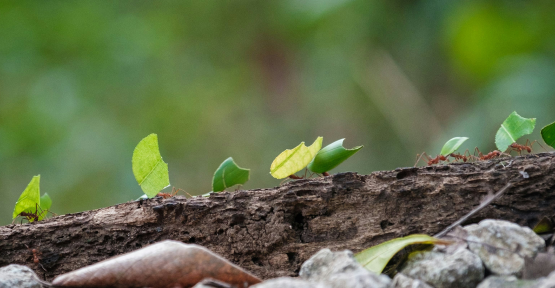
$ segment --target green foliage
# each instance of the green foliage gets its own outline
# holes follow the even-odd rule
[[[445,143],[440,153],[441,155],[445,156],[454,152],[467,140],[470,139],[467,137],[454,137]]]
[[[14,219],[19,216],[23,212],[36,214],[38,216],[38,220],[42,220],[47,214],[47,210],[49,210],[52,204],[52,201],[49,195],[45,193],[41,198],[40,195],[40,175],[36,175],[32,179],[20,196],[18,200],[15,205],[12,217]],[[34,220],[31,218],[26,218],[31,222]]]
[[[237,184],[242,184],[246,183],[249,179],[250,169],[240,168],[234,161],[232,157],[228,157],[218,168],[214,174],[212,183],[213,191],[216,192],[224,191],[226,188],[231,187]]]
[[[359,151],[363,146],[358,146],[351,149],[344,149],[343,144],[344,138],[332,143],[323,148],[318,152],[314,158],[308,165],[308,169],[314,172],[319,173],[323,173],[329,171],[334,168],[353,155]]]
[[[292,149],[288,149],[284,151],[275,158],[270,168],[271,172],[270,173],[274,178],[281,179],[285,178],[301,170],[307,166],[312,160],[316,155],[321,148],[323,137],[318,137],[312,145],[308,147],[305,146],[304,142],[302,142],[296,147]]]
[[[158,139],[156,134],[151,134],[139,142],[134,150],[132,158],[132,166],[133,172],[138,183],[146,195],[150,198],[154,197],[163,189],[170,185],[169,178],[168,165],[163,160],[159,152]]]
[[[393,239],[372,247],[371,247],[360,252],[355,255],[355,259],[363,266],[370,271],[380,274],[392,257],[399,251],[407,246],[415,244],[449,244],[450,242],[422,234],[415,234],[404,237]]]
[[[546,144],[554,148],[555,148],[555,122],[552,123],[542,128],[541,133],[543,139]]]
[[[12,217],[14,219],[22,212],[34,213],[36,209],[36,205],[40,205],[40,175],[36,175],[38,176],[34,176],[30,182],[20,196],[18,200],[15,205]]]
[[[511,113],[507,119],[503,122],[497,133],[495,137],[495,142],[497,147],[499,151],[504,151],[508,149],[509,145],[516,142],[519,138],[525,135],[529,134],[533,132],[535,126],[536,120],[535,118],[524,118],[519,115],[515,112]]]

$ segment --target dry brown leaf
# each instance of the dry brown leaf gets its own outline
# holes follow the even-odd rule
[[[246,287],[261,282],[258,278],[210,251],[204,247],[192,244],[186,244],[176,241],[166,240],[129,253],[117,256],[103,261],[56,277],[53,282],[54,286],[77,287],[149,287],[158,288],[181,287],[191,287],[205,278],[211,278],[240,287]]]

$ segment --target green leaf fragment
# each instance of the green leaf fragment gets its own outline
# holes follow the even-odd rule
[[[415,234],[404,237],[393,239],[372,247],[371,247],[360,252],[355,255],[355,259],[363,266],[370,271],[380,274],[384,268],[393,256],[402,249],[409,245],[418,244],[450,244],[451,242],[439,239],[423,234]]]
[[[40,175],[36,175],[38,176],[34,176],[30,182],[20,196],[18,200],[15,205],[13,213],[13,220],[22,212],[33,213],[37,212],[37,205],[40,205]]]
[[[502,124],[497,133],[495,138],[495,142],[498,150],[502,151],[506,151],[511,144],[516,142],[519,138],[525,135],[530,134],[533,132],[535,126],[536,120],[535,118],[524,118],[519,115],[515,112],[512,112],[509,116]]]
[[[440,154],[444,156],[445,156],[454,152],[467,140],[470,138],[466,137],[454,137],[445,143],[442,149]]]
[[[40,201],[39,205],[40,207],[39,216],[39,220],[40,220],[44,219],[47,215],[47,212],[50,208],[52,204],[52,201],[50,197],[46,192],[44,195],[40,197]]]
[[[270,167],[271,171],[270,173],[274,178],[281,179],[285,178],[301,170],[307,166],[312,160],[316,155],[321,148],[323,137],[318,137],[312,145],[307,148],[303,142],[296,147],[292,149],[288,149],[284,151],[275,158]]]
[[[216,192],[224,191],[225,189],[233,186],[237,184],[243,184],[249,180],[250,169],[246,169],[238,167],[231,156],[221,164],[215,172],[213,178],[213,191]]]
[[[553,232],[553,224],[549,218],[545,217],[536,224],[532,230],[537,234],[540,234]]]
[[[552,123],[542,128],[541,133],[543,139],[546,144],[554,148],[555,148],[555,122]]]
[[[359,151],[363,146],[358,146],[351,149],[344,149],[343,144],[344,138],[332,143],[323,148],[318,152],[314,158],[308,165],[308,169],[314,172],[319,173],[323,173],[329,171],[334,168],[353,155]]]
[[[156,134],[151,134],[139,142],[133,153],[132,162],[132,166],[133,172],[137,181],[146,195],[150,198],[154,197],[163,189],[170,186],[169,178],[168,165],[163,160],[159,152],[158,139]]]

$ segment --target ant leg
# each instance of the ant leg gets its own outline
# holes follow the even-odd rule
[[[537,143],[541,148],[542,146],[542,150],[543,148],[545,152],[550,152],[542,145],[541,145],[539,141],[536,140],[530,143],[530,149],[534,143]]]
[[[423,156],[427,156],[425,157],[429,160],[428,161],[432,159],[425,153],[427,152],[422,152],[422,154],[417,154],[417,159],[415,164],[414,167],[416,167],[418,163],[421,159]]]

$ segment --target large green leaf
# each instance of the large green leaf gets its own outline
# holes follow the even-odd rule
[[[40,175],[36,175],[38,176],[34,176],[30,182],[20,196],[18,200],[15,205],[13,213],[13,220],[22,212],[33,213],[37,212],[37,205],[40,205]]]
[[[445,143],[442,149],[440,154],[444,156],[445,156],[454,152],[467,140],[470,138],[466,137],[454,137]]]
[[[380,244],[364,250],[355,255],[355,259],[363,266],[370,271],[380,274],[383,269],[394,255],[402,249],[409,245],[418,244],[450,244],[451,242],[431,237],[431,236],[420,234],[415,234],[404,237],[394,239]]]
[[[505,151],[511,144],[516,142],[519,138],[525,135],[530,134],[533,132],[535,126],[536,120],[535,118],[524,118],[519,115],[515,112],[512,112],[509,116],[502,124],[497,133],[495,138],[495,142],[497,147],[499,151]]]
[[[344,138],[332,143],[323,148],[318,152],[314,158],[308,165],[308,169],[314,172],[319,173],[323,173],[329,171],[334,168],[353,155],[359,151],[363,146],[358,146],[351,149],[344,149],[343,144]]]
[[[541,133],[542,137],[546,144],[554,148],[555,148],[555,122],[552,123],[542,128]]]
[[[231,187],[237,184],[243,184],[249,180],[250,169],[246,169],[238,167],[231,156],[221,164],[215,172],[213,178],[213,191],[216,192],[224,191],[226,188]]]
[[[151,134],[140,141],[134,150],[132,158],[132,166],[133,172],[137,181],[146,195],[150,198],[154,197],[163,189],[170,186],[169,178],[168,165],[163,160],[159,152],[158,139],[156,134]]]
[[[48,211],[50,208],[52,204],[52,201],[50,197],[46,192],[43,196],[40,197],[40,201],[39,205],[40,207],[39,216],[39,220],[41,220],[47,216]]]
[[[307,166],[312,160],[316,155],[321,148],[323,137],[318,137],[312,145],[307,148],[303,142],[296,147],[292,149],[288,149],[284,151],[275,158],[271,165],[271,174],[274,178],[281,179],[285,178],[301,170]]]

